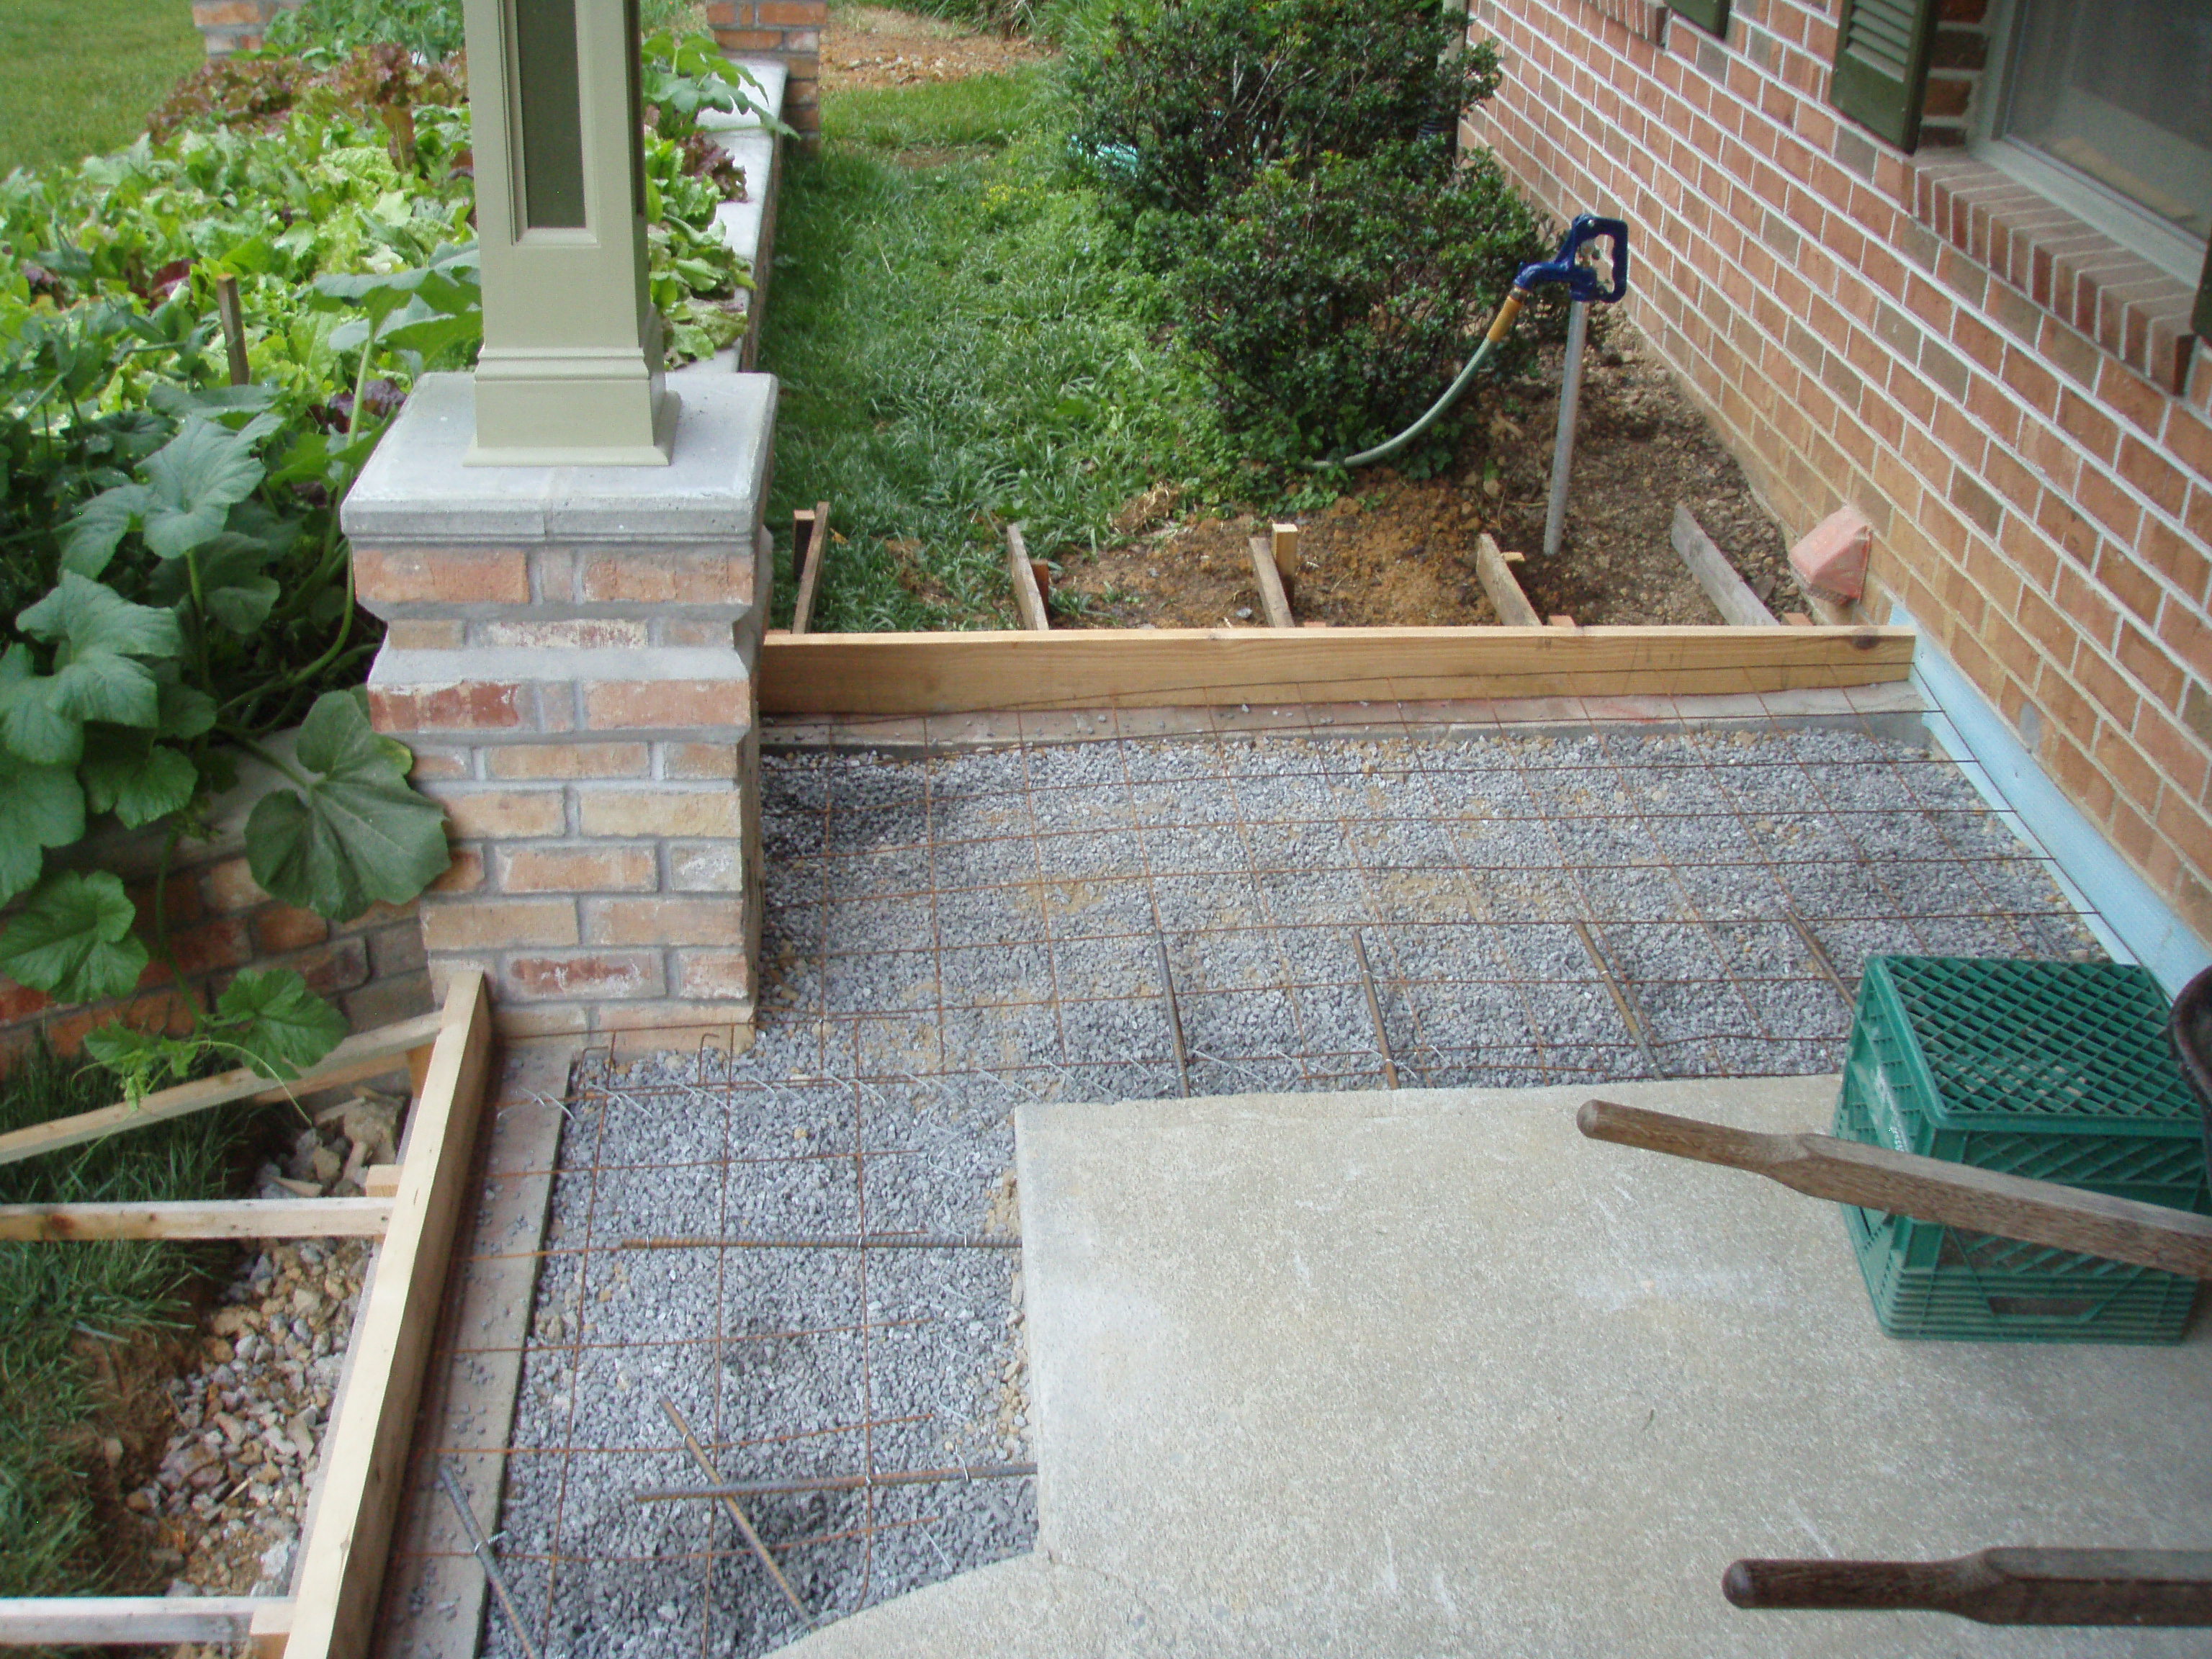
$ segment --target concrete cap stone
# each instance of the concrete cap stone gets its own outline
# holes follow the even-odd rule
[[[1871,541],[1871,525],[1856,509],[1847,505],[1830,515],[1790,548],[1790,564],[1802,583],[1815,594],[1838,600],[1855,600],[1863,598]]]
[[[462,373],[423,376],[349,494],[342,515],[346,534],[362,543],[465,543],[724,541],[750,538],[759,520],[767,480],[778,383],[773,376],[751,373],[683,379],[672,464],[667,466],[468,466],[462,464],[474,433],[473,378]]]

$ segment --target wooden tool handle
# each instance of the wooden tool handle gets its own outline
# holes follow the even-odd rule
[[[1578,1109],[1577,1123],[1584,1136],[1756,1172],[1808,1195],[2203,1279],[2212,1279],[2212,1218],[1814,1133],[1777,1134],[1752,1132],[1594,1099]]]
[[[2212,1626],[2212,1552],[2003,1548],[1930,1562],[1738,1559],[1725,1571],[1723,1594],[1736,1607],[1754,1609],[1915,1610],[1946,1613],[1990,1625]]]

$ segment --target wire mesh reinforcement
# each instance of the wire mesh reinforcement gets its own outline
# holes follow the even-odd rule
[[[1012,1109],[1026,1099],[1149,1099],[1268,1090],[1548,1084],[1648,1076],[1807,1073],[1838,1064],[1861,965],[1869,953],[2089,957],[2095,945],[2039,861],[1947,760],[1853,723],[1633,726],[1342,739],[1324,731],[1137,735],[1105,714],[1092,741],[930,755],[899,763],[820,750],[770,757],[763,776],[768,906],[761,1039],[742,1057],[713,1050],[586,1067],[569,1109],[511,1450],[501,1559],[544,1653],[760,1653],[804,1629],[714,1504],[636,1499],[701,1485],[698,1469],[654,1404],[672,1398],[812,1614],[830,1617],[1026,1547],[1035,1527],[1027,1479],[937,1480],[945,1468],[1022,1465],[1030,1455],[1012,1176]]]

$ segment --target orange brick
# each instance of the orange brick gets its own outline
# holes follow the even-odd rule
[[[469,682],[422,689],[370,685],[371,720],[377,730],[403,736],[416,732],[511,729],[530,723],[532,717],[532,687],[513,683]]]
[[[584,902],[586,941],[594,945],[732,945],[744,942],[745,919],[740,901],[726,897],[690,898],[653,897],[633,899],[588,899]]]
[[[565,833],[567,805],[560,790],[490,789],[440,785],[427,792],[446,810],[452,835],[463,839],[550,838]]]
[[[462,902],[442,902],[426,906],[422,915],[425,945],[433,951],[501,950],[522,946],[565,945],[579,943],[576,903],[568,899],[501,900],[476,897]]]
[[[753,995],[755,982],[752,964],[748,955],[741,951],[684,951],[678,957],[678,994],[687,999],[728,998],[750,1000]]]
[[[586,684],[584,689],[586,722],[592,730],[610,731],[684,728],[740,728],[750,722],[752,690],[747,680],[738,680],[605,682]]]
[[[530,599],[527,562],[523,550],[514,548],[376,548],[353,545],[355,579],[361,599],[374,611],[381,605],[527,604]]]
[[[466,623],[458,619],[423,619],[402,617],[392,621],[386,624],[386,642],[392,648],[407,650],[422,649],[459,650],[466,642]]]
[[[2187,798],[2203,799],[2208,781],[2212,780],[2212,746],[2195,738],[2185,729],[2148,702],[2139,711],[2134,733],[2136,743],[2154,764]]]
[[[2121,442],[2117,468],[2121,477],[2166,513],[2179,515],[2186,498],[2188,483],[2184,474],[2166,459],[2131,434]]]
[[[738,776],[739,746],[732,744],[667,743],[662,747],[662,774],[670,779],[732,781]]]
[[[452,861],[447,871],[434,881],[427,890],[434,893],[453,894],[477,890],[483,885],[485,871],[483,855],[476,848],[464,847],[453,848]]]
[[[592,846],[585,847],[537,847],[495,849],[494,857],[501,889],[509,893],[623,891],[651,891],[658,883],[656,853],[650,846]]]
[[[625,552],[618,556],[593,556],[584,559],[579,575],[580,598],[592,602],[661,605],[749,605],[753,599],[755,559],[750,550],[708,552]]]
[[[595,837],[672,836],[736,837],[740,832],[740,797],[737,788],[653,790],[594,789],[580,793],[580,828],[584,836]]]
[[[2110,358],[2106,358],[2096,385],[2099,399],[2154,437],[2159,433],[2171,399],[2154,384]]]
[[[2075,500],[2084,510],[2123,541],[2133,541],[2142,520],[2141,508],[2118,483],[2096,468],[2085,467],[2075,489]]]
[[[648,775],[650,763],[649,745],[641,743],[511,744],[487,749],[486,764],[491,777],[510,781],[640,777]]]
[[[265,908],[252,917],[252,931],[257,951],[266,955],[281,954],[320,943],[329,936],[330,926],[325,918],[309,910],[280,904]]]
[[[2123,619],[2116,642],[2116,654],[2122,667],[2135,676],[2159,702],[2170,708],[2180,706],[2187,678],[2181,670],[2139,627]]]
[[[2094,570],[2098,579],[2124,606],[2147,625],[2155,626],[2164,592],[2157,580],[2127,549],[2108,542],[2100,550]]]
[[[2212,426],[2178,406],[2168,416],[2165,443],[2180,462],[2201,479],[2212,480]],[[2200,377],[2212,385],[2212,373]]]
[[[665,992],[660,955],[656,951],[607,951],[519,958],[510,961],[498,976],[501,987],[514,997],[529,1000],[626,998],[658,997]]]

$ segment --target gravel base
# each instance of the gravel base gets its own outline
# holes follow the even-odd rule
[[[1852,1009],[1807,946],[1808,933],[1850,987],[1870,953],[2095,957],[2095,942],[2004,819],[1939,755],[1854,729],[1765,726],[1455,740],[1127,739],[889,761],[815,752],[763,762],[768,914],[761,1036],[746,1055],[664,1055],[584,1075],[568,1121],[509,1465],[501,1553],[509,1583],[546,1655],[767,1651],[802,1630],[726,1520],[703,1504],[638,1504],[637,1490],[702,1484],[658,1404],[672,1398],[731,1480],[782,1480],[1030,1458],[1017,1252],[989,1249],[623,1249],[633,1239],[1013,1234],[1012,1108],[1025,1098],[1167,1098],[1182,1091],[1160,969],[1164,945],[1194,1094],[1382,1086],[1384,1069],[1352,939],[1359,930],[1403,1086],[1510,1086],[1647,1076],[1802,1074],[1838,1066]],[[811,1610],[831,1617],[1030,1547],[1036,1532],[1031,1481],[998,1481],[760,1498],[748,1508]],[[495,1614],[487,1650],[520,1652]]]

